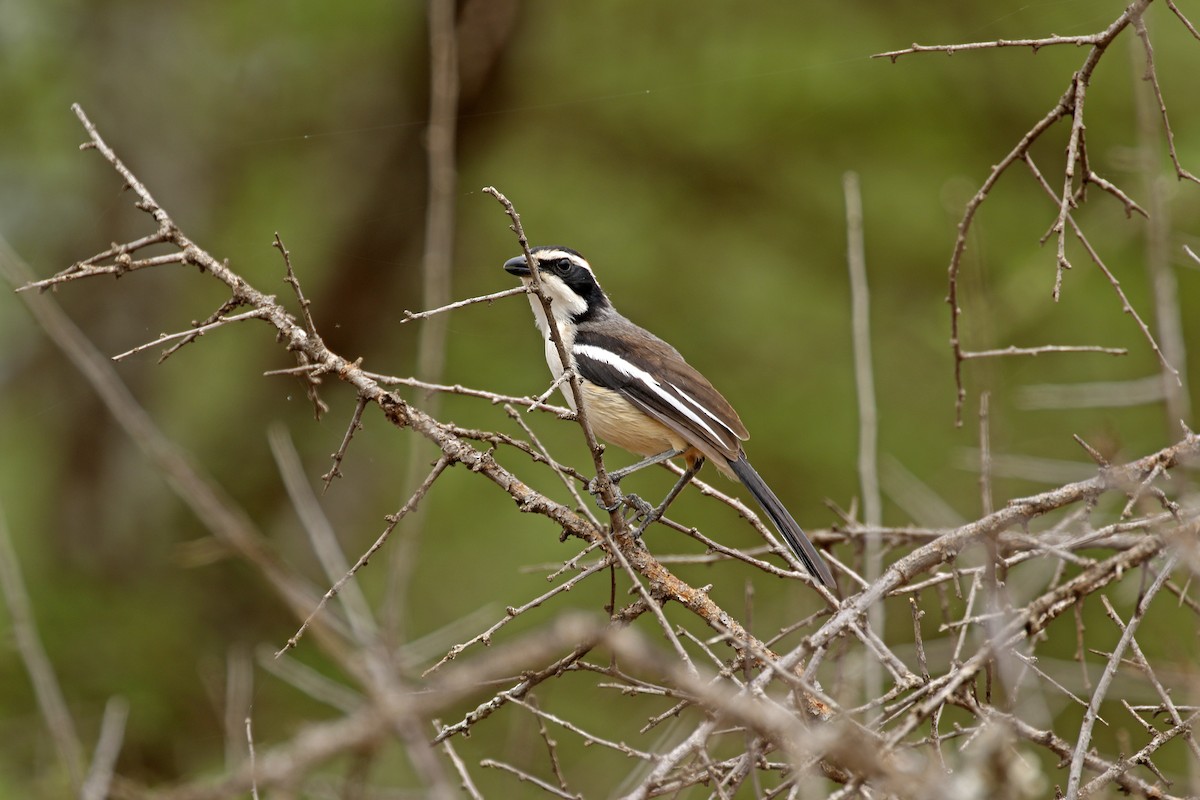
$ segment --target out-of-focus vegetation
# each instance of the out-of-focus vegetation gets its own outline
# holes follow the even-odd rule
[[[1121,13],[1121,2],[699,5],[684,2],[534,3],[475,3],[463,47],[454,296],[466,298],[512,285],[499,265],[517,249],[499,206],[479,188],[494,184],[516,202],[533,243],[565,243],[587,254],[620,310],[675,343],[735,403],[754,436],[747,450],[807,528],[836,522],[825,501],[849,508],[857,494],[857,421],[851,355],[842,173],[856,170],[862,183],[887,523],[942,522],[979,516],[976,403],[989,390],[992,452],[1070,462],[1053,481],[1090,474],[1074,433],[1121,461],[1173,441],[1162,407],[1032,409],[1022,402],[1032,386],[1132,379],[1157,373],[1157,360],[1100,273],[1079,253],[1055,304],[1053,242],[1038,246],[1057,210],[1020,170],[1004,176],[976,221],[960,289],[968,347],[1092,344],[1129,348],[1129,356],[1057,355],[966,364],[967,425],[956,429],[945,272],[961,210],[992,166],[1060,96],[1081,56],[1075,47],[871,59],[869,55],[907,45],[1095,32]],[[144,229],[107,165],[76,147],[85,138],[67,105],[77,101],[190,236],[266,290],[286,292],[272,234],[282,234],[329,346],[381,373],[410,374],[419,322],[400,325],[404,309],[417,309],[425,206],[424,127],[428,79],[425,7],[421,3],[0,2],[0,231],[41,277]],[[223,695],[229,653],[285,642],[297,623],[245,565],[223,557],[11,294],[0,292],[0,506],[15,542],[41,634],[85,743],[94,741],[106,698],[121,694],[131,702],[120,772],[153,784],[218,768],[224,756]],[[266,443],[269,424],[286,425],[313,480],[326,470],[355,403],[351,392],[329,384],[330,414],[317,425],[299,383],[261,372],[290,365],[263,331],[249,327],[218,330],[157,367],[152,354],[123,361],[119,371],[154,419],[246,508],[290,561],[322,583]],[[433,658],[480,627],[455,622],[545,590],[544,571],[522,569],[572,556],[544,520],[516,515],[508,498],[451,473],[428,498],[404,629],[409,640],[434,635]],[[1087,95],[1090,166],[1141,200],[1161,181],[1191,374],[1198,373],[1200,274],[1181,247],[1197,241],[1200,187],[1174,181],[1157,122],[1140,132],[1133,101],[1144,66],[1133,36],[1121,37]],[[104,353],[116,353],[210,314],[224,298],[217,288],[169,269],[67,286],[55,296]],[[515,394],[540,393],[548,380],[525,300],[516,298],[452,314],[444,380]],[[404,499],[409,447],[428,447],[370,413],[324,505],[348,554],[361,553]],[[0,797],[57,797],[65,785],[5,622],[0,628]],[[1159,2],[1147,16],[1181,161],[1200,171],[1200,121],[1193,89],[1200,47]],[[1143,316],[1154,319],[1145,267],[1147,224],[1109,197],[1093,196],[1077,216]],[[273,741],[328,710],[260,671],[254,690],[256,740]],[[758,580],[754,624],[767,633],[818,607],[814,598]],[[446,396],[442,416],[470,426],[511,430],[501,411],[477,401]],[[588,463],[575,427],[539,418],[532,421],[547,444]],[[1025,467],[1005,475],[998,460],[997,501],[1046,487]],[[1068,128],[1063,122],[1035,151],[1056,187]],[[384,594],[386,555],[360,576],[370,597]],[[717,601],[740,608],[742,580],[714,585]],[[940,497],[941,507],[917,504],[906,473]],[[587,775],[589,751],[563,745],[574,774]],[[596,610],[608,599],[594,590],[571,595],[570,603]],[[490,729],[523,742],[525,720]],[[461,746],[476,762],[489,745],[476,737]],[[484,773],[484,787],[511,788],[512,777]],[[404,786],[405,763],[375,765]],[[699,584],[711,582],[702,568],[680,570]],[[1197,655],[1192,630],[1175,645]],[[298,657],[326,669],[313,647]],[[597,755],[595,770],[625,769]]]

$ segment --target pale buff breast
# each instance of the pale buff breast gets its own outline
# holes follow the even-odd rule
[[[682,450],[688,448],[688,443],[670,429],[634,408],[614,391],[585,382],[582,387],[588,419],[596,436],[638,455],[651,456],[670,450]]]
[[[701,456],[702,452],[674,431],[633,407],[615,391],[584,382],[581,387],[584,396],[588,418],[595,435],[604,442],[616,445],[637,455],[652,456],[671,450],[689,451],[689,459]],[[727,461],[716,454],[708,454],[708,460],[728,479],[737,480]],[[569,388],[563,388],[570,406],[574,408]]]

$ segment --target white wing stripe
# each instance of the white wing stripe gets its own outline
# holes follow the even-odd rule
[[[735,443],[739,438],[737,433],[730,428],[725,422],[715,415],[707,408],[701,404],[675,384],[671,382],[669,385],[685,400],[693,405],[693,406],[727,430]]]
[[[594,345],[576,344],[573,349],[575,354],[584,356],[608,365],[624,375],[640,382],[648,389],[666,401],[678,411],[710,434],[716,441],[724,441],[724,437],[719,434],[699,416],[672,394],[663,389],[660,383],[647,372],[613,352]],[[693,399],[672,385],[684,399],[701,410],[709,417],[716,418]]]

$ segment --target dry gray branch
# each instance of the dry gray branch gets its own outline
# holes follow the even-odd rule
[[[338,596],[341,591],[384,545],[401,520],[418,507],[421,500],[428,492],[435,481],[450,464],[449,458],[442,456],[435,464],[430,472],[409,498],[395,514],[389,515],[385,529],[375,541],[343,575],[334,582],[317,603],[309,615],[305,617],[300,627],[276,653],[277,658],[298,645],[300,639],[324,608],[328,601]]]
[[[51,735],[58,757],[67,773],[75,790],[79,791],[84,782],[84,763],[83,748],[53,667],[39,636],[33,612],[2,507],[0,507],[0,590],[9,614],[15,646],[31,682],[41,715]]]
[[[263,745],[250,744],[245,661],[231,671],[227,716],[243,722],[252,760],[234,757],[220,775],[150,789],[117,776],[106,782],[113,797],[183,800],[290,791],[318,771],[349,762],[360,776],[384,748],[400,750],[422,795],[454,796],[456,779],[473,798],[481,796],[453,739],[500,726],[496,712],[519,716],[544,745],[528,763],[495,755],[483,761],[554,797],[596,796],[612,789],[573,782],[563,743],[601,749],[642,762],[619,790],[632,799],[699,789],[713,796],[962,796],[964,786],[1015,778],[1018,763],[1047,755],[1068,765],[1053,774],[1079,797],[1111,785],[1143,797],[1169,797],[1159,754],[1166,743],[1183,737],[1189,758],[1200,759],[1192,732],[1194,713],[1171,699],[1188,678],[1151,660],[1133,636],[1138,624],[1165,614],[1164,588],[1180,599],[1183,614],[1200,613],[1187,585],[1199,564],[1200,503],[1190,477],[1200,459],[1200,438],[1185,429],[1172,446],[1122,464],[1100,458],[1091,476],[1009,502],[973,521],[936,528],[885,528],[871,511],[862,525],[851,507],[840,530],[815,532],[814,542],[847,550],[869,535],[878,543],[879,576],[845,552],[830,557],[854,592],[844,600],[823,594],[824,606],[761,640],[753,629],[751,598],[736,615],[672,572],[675,564],[706,563],[716,577],[734,569],[799,583],[801,572],[767,563],[762,546],[743,554],[698,530],[667,521],[707,549],[702,555],[657,556],[632,535],[621,513],[601,522],[532,488],[546,482],[583,507],[578,488],[590,475],[555,456],[514,408],[536,401],[405,377],[386,379],[329,349],[315,327],[289,255],[278,241],[301,310],[300,319],[186,236],[77,109],[93,146],[117,171],[157,226],[156,233],[113,247],[29,288],[44,288],[137,268],[201,265],[204,280],[220,282],[231,295],[216,316],[175,337],[188,341],[241,306],[275,336],[298,365],[281,372],[316,382],[329,375],[353,391],[357,408],[329,475],[336,473],[364,414],[375,413],[437,451],[434,467],[369,549],[349,568],[291,449],[275,436],[276,459],[331,587],[321,599],[308,581],[270,554],[243,513],[158,432],[101,358],[43,295],[24,294],[38,318],[90,378],[116,416],[217,535],[260,572],[304,622],[285,649],[295,646],[311,621],[344,677],[325,677],[287,658],[259,659],[269,669],[340,715]],[[554,586],[443,641],[458,643],[422,677],[409,677],[418,658],[378,645],[372,606],[362,596],[323,608],[387,542],[388,533],[454,465],[484,492],[496,487],[521,511],[550,519],[554,532],[583,541],[576,556],[550,566]],[[1061,248],[1084,180],[1098,184],[1088,164],[1081,108],[1087,78],[1078,76],[1048,125],[1075,108],[1064,191],[1054,192]],[[1111,677],[1129,665],[1143,673],[1170,722],[1157,731],[1137,712],[1126,759],[1091,734],[1096,720],[1116,721],[1138,698]],[[497,431],[444,423],[422,400],[408,401],[384,389],[384,383],[458,393],[496,407]],[[1133,589],[1152,564],[1161,565],[1126,624],[1117,649],[1100,655],[1081,611]],[[566,696],[567,680],[584,680],[630,711],[609,729],[582,719]],[[1069,635],[1075,614],[1079,674],[1061,668],[1038,649],[1052,625]],[[556,614],[566,593],[580,586],[607,591],[607,619]],[[1068,731],[1032,699],[1087,707],[1085,724]],[[966,358],[1109,349],[1088,347],[1011,348],[970,354],[955,343],[959,369]],[[1072,43],[1086,47],[1094,60],[1119,29],[1099,35],[1019,43],[1027,47]],[[753,523],[773,549],[779,546],[740,502],[697,481],[697,489]],[[584,415],[549,409],[580,424],[597,473],[605,475],[601,454]],[[911,617],[911,640],[883,627],[882,609]],[[175,257],[150,264],[136,255],[150,245],[175,247]],[[516,208],[493,189],[527,252]],[[1133,3],[1123,18],[1134,25],[1146,3]],[[437,301],[425,317],[466,304]],[[565,388],[582,408],[576,375]],[[996,474],[997,456],[985,457],[983,474]],[[861,673],[876,673],[863,698]],[[1007,163],[1032,160],[1018,147]],[[985,486],[985,506],[1003,501]],[[618,608],[618,590],[633,595]]]
[[[970,232],[977,214],[1001,176],[1020,159],[1033,166],[1029,151],[1059,120],[1071,120],[1064,155],[1062,191],[1052,191],[1034,168],[1036,178],[1053,197],[1058,211],[1049,232],[1056,237],[1056,265],[1053,298],[1058,301],[1065,272],[1073,267],[1067,253],[1068,221],[1094,262],[1104,270],[1117,290],[1128,313],[1134,313],[1111,273],[1106,270],[1070,215],[1086,198],[1084,188],[1091,182],[1121,200],[1127,211],[1144,211],[1113,183],[1100,177],[1090,167],[1085,135],[1085,99],[1095,71],[1114,39],[1131,27],[1143,44],[1146,57],[1146,73],[1158,102],[1165,135],[1176,172],[1180,179],[1197,180],[1180,165],[1174,146],[1174,135],[1167,117],[1166,104],[1159,89],[1150,40],[1142,19],[1152,0],[1133,0],[1111,24],[1095,34],[1076,36],[1058,36],[932,46],[915,44],[908,48],[877,54],[876,58],[889,58],[894,64],[901,56],[932,52],[953,53],[1015,47],[1026,48],[1035,53],[1043,47],[1069,45],[1088,48],[1085,57],[1054,106],[1020,138],[1016,145],[992,167],[991,172],[965,207],[948,267],[948,301],[951,315],[951,348],[955,359],[956,421],[961,427],[966,393],[962,371],[965,360],[1012,355],[1036,355],[1048,352],[1065,352],[1081,349],[1055,346],[968,351],[961,340],[961,309],[959,299],[959,278]],[[1146,325],[1138,322],[1164,367],[1178,382],[1179,374],[1162,353]],[[1174,5],[1170,8],[1190,30],[1195,30]],[[1116,348],[1090,347],[1082,349],[1117,354]]]
[[[100,734],[95,748],[91,765],[79,793],[80,800],[103,800],[108,797],[123,739],[129,711],[129,702],[122,697],[113,697],[106,703],[102,720]]]

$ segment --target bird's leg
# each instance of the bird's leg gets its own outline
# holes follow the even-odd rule
[[[608,476],[612,482],[616,484],[629,475],[645,467],[655,465],[684,454],[685,450],[668,450],[648,457],[634,464],[618,470],[611,471]]]
[[[651,510],[648,514],[644,514],[644,520],[634,532],[634,538],[640,538],[648,526],[662,517],[669,506],[683,489],[695,476],[703,466],[704,458],[699,457],[685,469],[681,476],[658,507]]]
[[[633,494],[623,494],[618,487],[619,482],[629,475],[645,467],[660,463],[683,454],[684,450],[668,450],[649,457],[627,467],[609,472],[609,478],[613,485],[617,498],[612,507],[606,507],[599,499],[594,478],[587,485],[586,490],[595,497],[597,504],[603,511],[613,512],[623,504],[627,504],[634,508],[639,514],[644,515],[653,513],[653,509],[644,500]]]

